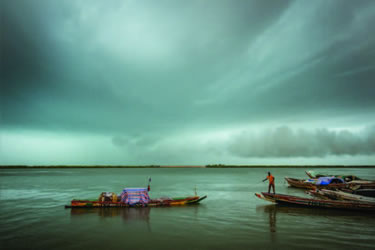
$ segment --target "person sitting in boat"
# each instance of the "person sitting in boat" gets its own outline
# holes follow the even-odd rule
[[[263,182],[267,180],[268,178],[269,182],[268,191],[269,194],[271,190],[271,186],[273,190],[274,195],[275,193],[275,186],[274,181],[275,179],[273,175],[272,176],[270,172],[268,172],[268,176],[263,180]]]

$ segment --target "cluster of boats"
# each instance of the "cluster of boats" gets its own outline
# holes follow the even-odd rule
[[[291,187],[307,189],[306,193],[313,197],[311,198],[280,194],[265,193],[265,192],[254,194],[259,198],[275,203],[286,205],[293,205],[309,207],[331,208],[352,210],[375,211],[375,181],[362,179],[352,175],[340,175],[316,174],[312,171],[305,171],[309,178],[310,179],[300,179],[285,177],[285,179]]]
[[[375,181],[367,180],[359,178],[353,175],[348,175],[344,176],[340,175],[317,174],[312,171],[305,171],[310,179],[300,179],[285,177],[285,179],[291,187],[306,189],[306,193],[313,197],[304,197],[281,194],[275,194],[263,192],[254,194],[259,198],[278,204],[298,206],[327,208],[331,208],[352,210],[375,211]],[[67,208],[94,208],[117,207],[145,207],[168,206],[175,206],[197,204],[208,196],[200,196],[196,195],[192,196],[171,198],[167,197],[163,197],[155,199],[151,199],[148,194],[149,188],[126,188],[118,195],[112,192],[102,192],[97,200],[86,200],[75,199],[71,201],[70,205],[64,206]]]

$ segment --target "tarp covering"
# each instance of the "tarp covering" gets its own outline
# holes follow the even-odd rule
[[[129,205],[144,205],[149,203],[150,199],[150,198],[148,194],[147,188],[125,188],[122,192],[120,196],[121,196],[121,202],[123,202]]]
[[[345,181],[343,179],[335,177],[322,177],[318,178],[318,179],[316,183],[318,185],[327,185],[333,183],[345,183]]]

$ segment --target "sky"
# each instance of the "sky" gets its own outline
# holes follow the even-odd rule
[[[0,11],[1,80],[0,99],[0,165],[195,165],[218,164],[329,165],[333,164],[356,165],[375,164],[375,31],[375,2],[371,0],[292,1],[210,0],[190,1],[102,0],[1,0]]]

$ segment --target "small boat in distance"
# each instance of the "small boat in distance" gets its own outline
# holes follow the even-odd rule
[[[297,206],[301,206],[315,208],[327,208],[336,209],[351,210],[355,210],[368,211],[375,212],[375,202],[366,202],[350,201],[328,200],[307,198],[289,195],[277,194],[267,193],[263,192],[261,193],[255,193],[255,197],[256,196],[261,199],[282,205]]]
[[[103,192],[97,200],[89,200],[85,199],[81,200],[73,199],[70,204],[65,206],[65,208],[94,208],[117,207],[148,207],[171,206],[176,206],[196,204],[208,197],[206,196],[196,196],[178,197],[174,198],[164,197],[156,199],[152,199],[149,197],[147,188],[125,188],[121,194],[117,195],[112,192]]]

